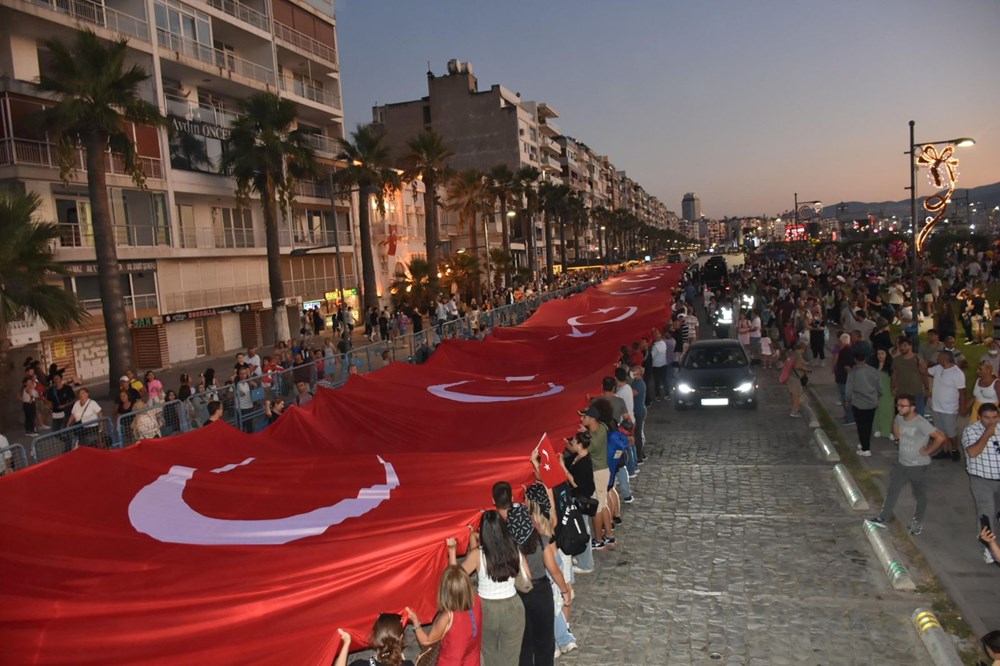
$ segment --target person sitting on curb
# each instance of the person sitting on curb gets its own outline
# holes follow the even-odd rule
[[[868,522],[878,527],[885,527],[892,518],[894,507],[905,484],[909,481],[916,503],[916,509],[910,527],[910,534],[916,536],[921,534],[927,504],[926,483],[927,471],[932,461],[930,456],[945,444],[946,436],[918,413],[916,398],[913,394],[902,393],[896,396],[895,405],[898,413],[893,422],[893,433],[899,445],[898,460],[893,465],[886,497],[880,510],[877,514],[868,518]]]

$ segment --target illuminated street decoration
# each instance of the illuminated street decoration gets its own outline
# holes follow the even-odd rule
[[[922,253],[926,240],[939,220],[944,216],[956,186],[958,173],[957,169],[959,162],[954,156],[955,145],[947,145],[939,152],[935,145],[923,145],[916,159],[917,166],[928,166],[928,176],[930,182],[937,190],[947,190],[927,197],[923,204],[925,210],[935,215],[926,222],[916,238],[916,248],[918,253]]]

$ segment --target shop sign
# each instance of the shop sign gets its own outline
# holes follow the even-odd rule
[[[128,273],[151,272],[156,270],[156,261],[139,260],[137,261],[120,261],[118,264],[118,269],[120,273]],[[89,276],[98,274],[98,268],[96,263],[85,263],[76,262],[61,264],[69,276]]]
[[[167,314],[163,315],[163,322],[168,323],[185,321],[191,319],[203,318],[222,314],[239,313],[250,310],[250,304],[238,304],[240,305],[221,306],[185,312]]]
[[[131,328],[140,328],[156,326],[162,323],[163,318],[159,316],[149,316],[151,317],[135,318],[131,320]]]

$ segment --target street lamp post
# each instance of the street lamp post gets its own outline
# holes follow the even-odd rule
[[[909,146],[910,172],[910,200],[912,243],[912,253],[911,258],[912,264],[911,303],[914,326],[913,341],[915,349],[918,345],[919,331],[920,301],[918,292],[919,274],[919,237],[923,229],[917,218],[917,206],[916,175],[918,167],[918,147],[922,151],[926,146],[943,145],[962,147],[974,145],[975,141],[971,138],[963,137],[945,141],[925,142],[918,144],[915,140],[915,121],[911,120],[909,124]],[[954,189],[954,177],[949,170],[951,176],[950,189],[944,201],[945,207]]]

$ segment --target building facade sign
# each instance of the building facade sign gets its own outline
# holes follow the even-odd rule
[[[147,260],[138,260],[134,261],[120,261],[118,264],[118,271],[125,274],[132,273],[151,272],[156,270],[156,262]],[[98,274],[98,268],[96,263],[71,262],[62,265],[69,276],[89,276]]]
[[[172,115],[167,116],[170,125],[169,142],[171,166],[176,169],[209,173],[219,173],[224,141],[229,140],[230,130],[222,126]]]
[[[237,304],[239,305],[221,306],[184,312],[167,314],[163,315],[163,323],[179,322],[191,319],[203,318],[222,314],[239,313],[252,310],[249,304]]]

